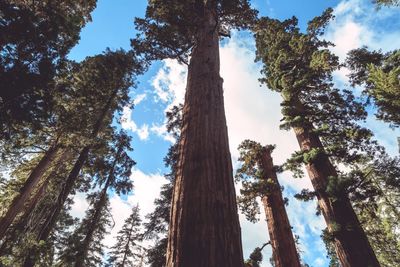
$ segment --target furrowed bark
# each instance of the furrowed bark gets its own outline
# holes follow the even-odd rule
[[[329,177],[337,177],[338,173],[328,157],[324,154],[316,160],[306,165],[306,169],[318,198],[318,204],[321,209],[330,233],[333,233],[335,242],[334,243],[336,252],[342,267],[378,267],[380,265],[361,225],[355,213],[348,197],[345,193],[337,199],[334,199],[328,195],[326,191]],[[302,151],[309,151],[314,148],[323,149],[323,146],[319,138],[313,131],[313,126],[309,124],[302,127],[294,127],[294,131],[300,147]],[[300,113],[305,109],[296,98],[296,107]]]
[[[260,165],[263,171],[263,179],[268,180],[272,183],[271,190],[268,194],[262,197],[262,201],[266,216],[270,240],[273,252],[274,267],[301,267],[300,262],[292,232],[288,217],[285,208],[285,206],[280,186],[274,166],[272,157],[268,148],[264,148]]]
[[[174,267],[206,267],[222,266],[239,267],[244,266],[243,260],[240,229],[237,211],[236,201],[224,106],[222,80],[219,74],[219,38],[216,24],[218,20],[215,11],[206,8],[203,23],[199,29],[196,46],[193,48],[192,55],[188,69],[188,74],[180,144],[180,153],[172,202],[167,253],[167,267]]]
[[[17,215],[21,212],[23,208],[25,203],[28,199],[35,188],[39,183],[43,175],[49,167],[53,161],[57,154],[59,150],[59,146],[53,146],[48,149],[36,167],[34,168],[21,189],[19,194],[14,198],[11,204],[6,213],[0,221],[0,241],[4,238],[7,230],[14,220]]]

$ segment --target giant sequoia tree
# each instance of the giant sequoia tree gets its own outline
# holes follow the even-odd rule
[[[297,19],[293,18],[282,22],[273,19],[263,18],[256,29],[257,58],[265,64],[262,71],[265,76],[262,80],[271,89],[281,93],[283,100],[282,104],[284,119],[283,129],[294,129],[301,150],[290,160],[288,166],[293,169],[297,169],[304,163],[318,199],[318,203],[327,224],[330,237],[334,242],[335,249],[342,266],[380,266],[349,200],[348,191],[354,180],[344,175],[335,167],[334,163],[340,163],[350,167],[367,154],[373,155],[375,148],[370,142],[371,133],[358,125],[355,121],[365,119],[366,113],[363,109],[361,104],[356,102],[350,92],[335,89],[332,84],[332,72],[339,66],[337,57],[331,54],[327,48],[331,43],[317,39],[323,32],[325,26],[331,17],[332,10],[327,10],[321,17],[317,17],[308,23],[307,33],[301,33],[297,25]]]
[[[276,174],[276,166],[273,165],[271,154],[273,146],[263,146],[256,142],[248,140],[244,140],[239,146],[240,156],[238,160],[242,162],[242,166],[236,171],[236,178],[242,181],[243,187],[240,191],[241,195],[239,198],[239,205],[246,216],[251,221],[256,221],[256,214],[259,213],[258,198],[260,197],[263,205],[268,226],[269,237],[272,248],[272,258],[276,267],[285,267],[287,266],[300,267],[300,261],[292,231],[285,208],[285,203],[282,194],[282,190]]]
[[[272,247],[273,254],[272,256],[275,267],[301,267],[300,262],[288,217],[285,208],[285,203],[282,194],[282,190],[278,181],[275,167],[271,155],[274,146],[264,146],[254,141],[246,140],[240,144],[239,148],[240,154],[239,160],[243,164],[237,171],[236,178],[242,181],[243,187],[240,191],[241,195],[239,198],[239,205],[246,216],[251,221],[256,221],[256,214],[259,213],[258,200],[260,196],[265,212],[269,233],[270,243]]]
[[[235,196],[223,98],[222,79],[219,74],[219,40],[221,35],[227,35],[232,28],[246,28],[255,20],[256,12],[250,8],[249,0],[226,1],[222,0],[179,0],[169,1],[153,0],[148,2],[145,19],[136,19],[137,29],[141,32],[132,44],[135,50],[142,53],[149,60],[154,59],[175,58],[182,62],[187,62],[190,54],[183,118],[178,166],[173,195],[167,257],[167,266],[243,266],[240,231]]]

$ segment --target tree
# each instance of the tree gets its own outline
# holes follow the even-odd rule
[[[264,63],[262,72],[264,76],[261,80],[271,89],[281,93],[284,119],[283,128],[288,129],[294,129],[301,151],[295,153],[286,166],[290,169],[299,170],[300,166],[304,163],[318,199],[318,204],[327,224],[329,233],[334,241],[336,252],[342,266],[380,266],[350,202],[347,189],[354,181],[342,174],[333,163],[339,163],[350,167],[364,156],[376,154],[379,149],[372,144],[370,131],[360,126],[357,122],[365,119],[366,113],[361,103],[356,102],[350,91],[334,89],[332,83],[332,72],[339,67],[338,59],[327,49],[331,43],[317,39],[323,32],[325,26],[332,17],[332,10],[328,9],[323,15],[310,21],[306,33],[301,33],[298,27],[296,18],[289,19],[282,22],[273,19],[265,18],[261,19],[255,31],[257,51],[257,59]]]
[[[400,5],[400,1],[398,0],[373,0],[373,2],[379,6],[398,6]]]
[[[185,101],[183,112],[183,123],[181,135],[178,169],[174,186],[168,244],[167,259],[167,266],[243,266],[240,231],[235,196],[223,100],[222,80],[219,74],[219,39],[221,35],[228,35],[231,28],[247,28],[255,20],[256,14],[247,0],[221,1],[213,0],[203,1],[193,0],[163,1],[149,1],[145,19],[136,19],[136,26],[140,33],[132,43],[134,50],[142,54],[146,60],[175,58],[186,64],[190,53]]]
[[[91,18],[90,14],[96,6],[96,0],[82,1],[57,0],[53,1],[47,0],[39,1],[5,0],[0,3],[1,16],[0,31],[0,83],[2,87],[0,94],[0,140],[18,140],[18,133],[22,132],[31,133],[41,128],[42,121],[49,118],[53,104],[54,78],[64,63],[66,56],[70,50],[79,40],[80,31]]]
[[[365,178],[359,184],[357,189],[350,196],[352,202],[355,210],[358,215],[381,265],[390,267],[398,266],[400,263],[398,252],[400,248],[400,237],[395,233],[399,230],[398,223],[400,216],[399,210],[400,208],[400,179],[400,159],[387,156],[383,156],[379,158],[360,166],[357,171],[362,173]]]
[[[257,220],[255,215],[259,213],[258,198],[260,197],[264,207],[269,232],[270,242],[273,252],[274,267],[283,267],[287,266],[300,267],[300,262],[287,214],[285,208],[285,202],[282,196],[281,188],[277,178],[276,169],[273,164],[271,153],[274,148],[273,146],[263,146],[256,142],[248,140],[244,140],[239,147],[240,154],[239,161],[243,163],[236,173],[236,179],[242,182],[243,187],[240,191],[241,195],[239,198],[239,206],[249,220],[253,222]]]
[[[357,85],[361,85],[365,87],[364,92],[368,97],[372,99],[378,110],[376,115],[378,119],[389,123],[394,127],[400,127],[400,82],[399,78],[400,72],[400,50],[396,50],[385,54],[379,51],[370,51],[365,47],[348,52],[349,53],[346,62],[351,71],[350,80],[353,86]]]
[[[6,231],[41,180],[44,173],[53,162],[57,153],[66,153],[66,148],[81,145],[80,152],[75,165],[65,183],[66,188],[60,196],[58,210],[55,214],[59,213],[70,192],[90,150],[90,142],[96,141],[105,126],[110,124],[115,110],[121,110],[128,100],[127,90],[133,84],[132,75],[141,72],[142,68],[135,60],[132,55],[123,51],[107,51],[104,55],[100,55],[87,59],[78,65],[74,65],[75,69],[65,77],[60,77],[59,86],[63,91],[62,98],[57,106],[56,123],[54,130],[54,135],[46,139],[46,152],[25,182],[19,193],[15,197],[7,211],[0,221],[0,240],[4,235]],[[85,116],[81,116],[83,111],[88,109],[92,111]],[[54,226],[56,215],[50,226]],[[70,78],[67,82],[61,78]],[[74,138],[78,137],[75,143]]]
[[[92,59],[88,58],[88,64],[81,71],[76,79],[77,85],[90,90],[88,93],[87,90],[82,97],[91,102],[86,102],[85,108],[88,108],[87,104],[92,102],[94,106],[90,107],[93,111],[88,119],[92,119],[86,129],[89,129],[86,136],[81,136],[84,142],[82,147],[79,148],[79,155],[63,184],[53,210],[47,219],[45,226],[42,230],[38,240],[46,240],[54,227],[63,205],[74,188],[79,174],[83,167],[93,146],[107,136],[106,126],[111,124],[113,117],[115,111],[120,111],[128,102],[128,90],[133,84],[132,76],[141,73],[142,68],[131,53],[126,53],[121,50],[116,52],[109,52],[105,55],[98,56]],[[82,105],[82,102],[77,102],[78,105]]]
[[[99,158],[93,164],[93,175],[99,185],[104,184],[101,191],[89,197],[92,207],[87,213],[85,218],[80,226],[72,236],[71,247],[65,249],[66,253],[68,259],[73,262],[75,267],[88,266],[96,266],[99,261],[98,257],[94,257],[96,253],[102,255],[102,250],[98,250],[99,244],[95,244],[103,238],[106,230],[106,226],[110,223],[108,207],[108,189],[114,189],[117,194],[130,192],[132,188],[132,184],[130,180],[131,170],[135,163],[127,154],[125,150],[130,150],[130,139],[124,132],[120,132],[114,138],[113,142],[107,150],[104,157],[101,153]]]
[[[248,267],[260,267],[260,265],[263,259],[262,252],[262,251],[264,248],[266,246],[271,243],[265,243],[261,248],[259,247],[255,248],[253,252],[250,254],[249,259],[245,262],[245,266]]]
[[[86,212],[85,216],[77,229],[68,238],[65,246],[62,251],[57,263],[60,266],[84,266],[93,267],[100,266],[103,261],[104,253],[104,247],[101,241],[108,233],[107,228],[112,225],[108,209],[109,207],[108,196],[103,197],[102,192],[92,194],[88,197],[91,208]],[[33,266],[27,264],[24,266]],[[101,209],[99,204],[102,204]],[[95,240],[97,242],[91,242]]]
[[[141,225],[141,221],[139,213],[139,206],[137,205],[133,207],[131,215],[126,219],[122,229],[118,232],[116,244],[111,248],[110,256],[108,262],[112,266],[118,267],[131,266],[142,266],[136,263],[141,261],[144,252],[144,248],[140,244],[143,238],[140,227]]]

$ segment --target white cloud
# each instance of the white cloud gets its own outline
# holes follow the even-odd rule
[[[141,125],[143,126],[138,127],[135,122],[132,118],[132,113],[133,109],[129,106],[125,106],[123,109],[122,115],[120,120],[121,124],[121,127],[126,130],[129,130],[137,134],[140,140],[147,140],[149,136],[149,126],[146,124]],[[144,98],[144,97],[138,102],[140,103]]]
[[[143,124],[140,128],[137,129],[137,133],[141,141],[142,140],[147,140],[149,136],[149,126],[147,124]]]
[[[89,205],[86,199],[86,194],[84,193],[79,192],[74,196],[73,200],[73,204],[71,205],[71,209],[70,213],[73,217],[77,217],[80,218],[84,217],[85,213],[89,206]]]
[[[114,219],[115,225],[110,234],[106,237],[104,242],[107,247],[111,247],[115,242],[115,238],[118,232],[122,227],[125,220],[131,213],[133,205],[139,204],[140,211],[140,215],[143,221],[145,221],[145,216],[154,210],[154,200],[159,196],[161,187],[164,184],[168,182],[165,177],[158,173],[152,174],[147,174],[137,169],[132,172],[131,179],[134,185],[134,191],[132,195],[130,195],[124,200],[116,194],[110,200],[111,212]]]
[[[187,70],[187,65],[179,64],[177,60],[167,59],[163,61],[163,65],[158,72],[152,82],[152,84],[156,91],[156,99],[168,104],[167,111],[173,106],[183,102],[184,97],[185,93]]]
[[[139,104],[144,100],[145,100],[147,96],[146,93],[142,93],[144,94],[140,94],[136,96],[135,95],[134,102],[133,100],[134,105],[138,105]]]
[[[400,40],[398,37],[400,33],[399,27],[386,27],[393,22],[393,19],[397,18],[399,12],[399,8],[384,8],[377,10],[371,1],[353,0],[346,0],[339,3],[334,9],[335,18],[328,26],[325,36],[326,39],[336,44],[331,50],[338,56],[343,63],[347,54],[350,50],[367,46],[371,49],[377,50],[389,51],[400,48]],[[349,69],[343,68],[336,73],[336,77],[342,82],[347,83],[348,79]]]
[[[157,73],[153,79],[152,84],[155,89],[155,100],[156,102],[160,101],[167,105],[165,109],[164,113],[170,110],[174,106],[178,106],[179,104],[183,104],[186,86],[187,66],[179,63],[177,60],[167,59],[162,61],[162,66]],[[150,128],[151,132],[162,138],[167,141],[173,143],[175,140],[167,131],[166,125],[167,121],[166,119],[160,124],[155,124]]]

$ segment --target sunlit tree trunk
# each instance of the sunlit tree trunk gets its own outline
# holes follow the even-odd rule
[[[286,211],[281,189],[273,163],[269,148],[264,148],[261,161],[261,165],[263,173],[263,179],[268,180],[268,183],[271,183],[269,194],[262,197],[262,201],[266,216],[270,240],[273,252],[273,260],[275,264],[274,267],[301,267],[300,262],[292,232],[288,217]]]
[[[47,150],[43,157],[32,171],[29,176],[25,182],[18,195],[14,198],[5,215],[1,218],[0,223],[0,241],[4,238],[7,230],[14,220],[17,215],[22,211],[25,203],[27,201],[37,185],[38,185],[43,175],[52,163],[58,152],[60,148],[57,146],[53,146]]]
[[[380,266],[364,231],[351,205],[350,201],[344,192],[338,200],[328,196],[326,191],[329,177],[337,177],[338,173],[327,155],[322,155],[312,162],[306,165],[306,169],[318,198],[318,203],[326,222],[329,232],[334,235],[335,245],[336,252],[342,267],[359,267],[368,266],[373,267]],[[312,125],[305,123],[303,127],[294,127],[294,131],[296,135],[299,145],[302,151],[309,151],[312,149],[324,149],[319,137],[313,131]],[[304,109],[302,105],[298,100],[294,100],[297,110],[301,113]]]
[[[196,44],[193,49],[188,71],[187,85],[183,113],[183,123],[180,144],[180,154],[175,185],[173,195],[167,254],[167,267],[205,266],[209,267],[226,266],[235,267],[244,265],[241,244],[241,236],[237,210],[231,160],[229,148],[222,87],[223,81],[219,74],[220,65],[219,58],[219,41],[216,11],[205,8],[205,12],[203,24],[198,31]]]

